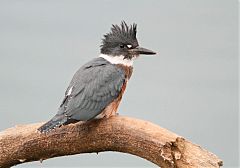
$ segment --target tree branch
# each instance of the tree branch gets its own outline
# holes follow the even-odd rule
[[[40,134],[36,129],[43,123],[15,126],[14,128],[10,128],[0,133],[0,168],[10,167],[14,165],[32,161],[43,160],[59,156],[70,155],[82,153],[109,151],[116,151],[133,154],[148,160],[163,168],[174,167],[185,167],[189,168],[204,167],[208,168],[213,167],[220,167],[223,163],[218,157],[211,153],[175,134],[165,129],[146,121],[120,116],[115,116],[108,119],[97,120],[86,122],[81,122],[64,126],[46,134]]]

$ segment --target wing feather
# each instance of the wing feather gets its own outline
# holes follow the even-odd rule
[[[119,96],[120,92],[125,80],[125,75],[124,70],[117,66],[113,65],[101,58],[97,58],[80,68],[74,76],[66,92],[67,93],[70,88],[72,88],[72,91],[70,95],[67,94],[60,108],[58,113],[66,115],[72,119],[79,120],[88,120],[93,118],[102,112],[103,109],[110,103]]]

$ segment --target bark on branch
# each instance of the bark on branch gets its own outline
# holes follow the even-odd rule
[[[115,116],[107,119],[98,120],[67,125],[46,134],[41,134],[35,130],[43,123],[16,126],[8,129],[0,133],[0,167],[2,168],[9,167],[26,162],[42,160],[59,156],[70,155],[82,153],[109,151],[115,151],[127,153],[139,156],[148,160],[163,168],[174,167],[185,167],[189,168],[204,167],[208,168],[221,166],[222,162],[218,157],[202,148],[167,130],[149,122],[131,118],[119,116]]]

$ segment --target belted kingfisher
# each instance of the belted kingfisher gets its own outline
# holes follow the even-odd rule
[[[153,55],[157,53],[147,49],[139,47],[138,41],[136,37],[137,29],[137,24],[128,25],[123,20],[120,25],[112,25],[110,33],[105,34],[103,38],[99,57],[92,60],[81,67],[74,75],[65,93],[65,96],[59,108],[57,113],[53,118],[38,129],[41,132],[47,132],[57,127],[58,127],[79,121],[85,121],[107,117],[106,118],[116,114],[119,104],[121,100],[127,84],[132,74],[133,68],[133,62],[140,54]]]

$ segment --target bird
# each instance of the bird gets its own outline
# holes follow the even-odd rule
[[[129,80],[133,71],[133,62],[141,55],[153,55],[157,52],[144,48],[140,47],[136,36],[137,32],[137,24],[134,23],[129,25],[124,21],[119,24],[112,24],[110,31],[103,36],[99,56],[84,64],[74,75],[66,91],[57,113],[52,119],[44,124],[38,129],[41,133],[45,133],[59,127],[80,121],[88,121],[96,119],[108,118],[117,114],[117,110]]]

